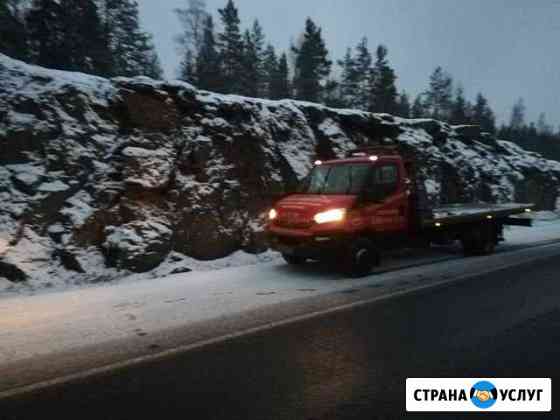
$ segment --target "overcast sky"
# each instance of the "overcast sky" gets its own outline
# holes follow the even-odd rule
[[[451,73],[456,82],[460,82],[471,101],[479,90],[488,97],[500,120],[508,120],[512,104],[520,97],[525,98],[528,120],[537,120],[539,112],[545,112],[549,123],[557,127],[560,123],[560,0],[276,0],[235,0],[244,27],[248,27],[255,18],[259,19],[270,42],[280,49],[288,49],[290,43],[303,29],[305,18],[309,15],[322,29],[333,60],[341,58],[348,46],[354,46],[362,36],[367,36],[372,50],[381,42],[389,48],[389,58],[398,76],[398,87],[414,94],[426,89],[430,73],[438,64]],[[173,38],[182,30],[172,9],[186,5],[186,0],[139,0],[144,28],[153,33],[158,52],[168,78],[174,78],[180,61]],[[225,5],[226,0],[207,0],[208,10],[217,15],[216,9]]]

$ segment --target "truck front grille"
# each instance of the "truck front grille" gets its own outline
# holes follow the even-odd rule
[[[277,238],[279,243],[283,245],[290,246],[297,246],[301,244],[302,243],[302,239],[298,237],[284,236],[278,236]]]
[[[275,223],[278,227],[287,228],[304,229],[308,228],[312,226],[312,222],[308,221],[297,221],[283,220],[279,220]]]

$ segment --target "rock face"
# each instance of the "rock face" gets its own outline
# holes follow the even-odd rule
[[[334,110],[319,105],[288,100],[270,101],[213,94],[180,82],[159,82],[144,78],[112,80],[39,68],[0,55],[0,241],[9,244],[1,257],[0,276],[17,281],[35,278],[33,264],[20,264],[23,242],[26,252],[34,253],[33,244],[40,248],[41,262],[50,258],[50,268],[41,268],[41,274],[99,277],[99,264],[113,269],[143,272],[158,266],[172,252],[200,259],[216,259],[243,248],[255,253],[264,250],[262,238],[263,213],[277,194],[292,187],[311,167],[312,160],[340,156],[357,146],[392,140],[417,155],[431,200],[435,203],[479,201],[492,202],[509,201],[536,202],[541,209],[554,209],[560,185],[560,165],[468,126],[455,128],[435,120],[409,120],[351,110]]]

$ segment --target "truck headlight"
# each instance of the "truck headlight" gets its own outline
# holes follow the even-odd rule
[[[275,209],[271,209],[268,214],[268,216],[269,220],[273,220],[277,218],[278,214],[276,210]]]
[[[344,220],[346,213],[346,209],[334,209],[319,213],[314,216],[314,221],[319,224],[334,222],[339,222]]]

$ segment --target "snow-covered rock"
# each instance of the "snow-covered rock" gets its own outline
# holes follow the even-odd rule
[[[434,203],[523,201],[537,203],[541,209],[554,210],[558,196],[560,164],[483,133],[474,126],[453,127],[430,119],[410,120],[352,110],[337,110],[306,102],[262,100],[200,91],[187,83],[155,81],[144,77],[130,79],[118,78],[110,80],[77,73],[56,71],[28,65],[0,54],[0,262],[0,277],[41,285],[49,276],[78,281],[96,281],[114,278],[128,271],[149,271],[169,260],[169,255],[180,255],[182,261],[219,259],[241,250],[264,251],[262,228],[263,215],[275,196],[290,188],[311,168],[313,160],[338,157],[355,147],[391,140],[417,156],[430,198]]]

